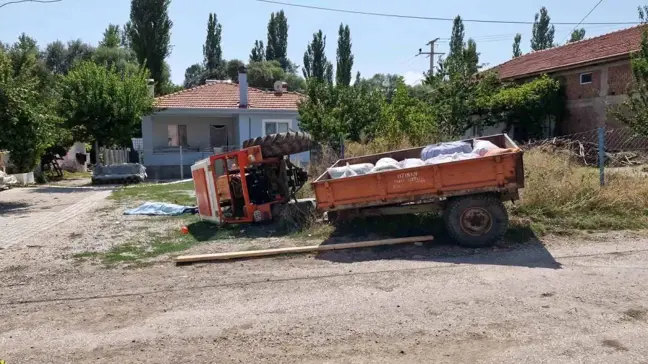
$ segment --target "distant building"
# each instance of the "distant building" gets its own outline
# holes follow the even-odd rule
[[[628,86],[632,80],[630,61],[631,53],[639,50],[643,31],[647,29],[645,24],[630,28],[540,51],[529,53],[513,59],[495,67],[502,81],[525,81],[545,73],[559,80],[565,88],[568,117],[546,132],[550,135],[562,135],[588,131],[603,126],[615,128],[622,126],[610,117],[607,110],[609,105],[615,105],[623,102]]]
[[[246,69],[242,68],[239,73],[239,84],[224,81],[208,80],[205,85],[199,86],[156,98],[154,112],[142,119],[142,137],[143,159],[149,177],[163,179],[180,177],[180,164],[185,178],[191,176],[190,166],[196,161],[217,153],[239,149],[245,140],[270,134],[286,132],[290,130],[299,130],[297,104],[304,96],[281,87],[274,91],[265,91],[248,86]],[[308,163],[310,154],[306,152],[290,156],[291,160]]]

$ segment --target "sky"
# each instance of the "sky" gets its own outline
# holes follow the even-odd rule
[[[377,73],[403,74],[408,84],[419,83],[423,72],[429,68],[429,59],[424,56],[415,56],[421,48],[428,50],[427,42],[433,38],[450,38],[452,22],[379,17],[314,10],[260,2],[253,0],[171,0],[170,17],[173,22],[171,42],[173,49],[169,61],[174,83],[182,85],[185,69],[192,64],[202,61],[202,46],[205,40],[207,19],[210,12],[215,12],[222,27],[222,46],[224,59],[236,58],[247,61],[255,40],[260,39],[266,43],[268,18],[273,11],[284,10],[288,20],[288,57],[297,64],[301,64],[304,52],[314,33],[321,29],[327,37],[326,57],[334,63],[339,23],[349,24],[352,38],[352,49],[355,57],[353,72],[360,71],[363,77],[369,77]],[[64,0],[51,4],[29,3],[11,4],[0,8],[0,41],[12,43],[23,32],[35,38],[41,47],[53,41],[79,39],[96,45],[108,23],[123,24],[129,19],[130,0]],[[599,0],[489,0],[464,0],[442,1],[418,0],[284,0],[289,3],[371,12],[449,18],[460,15],[465,19],[531,21],[542,6],[546,6],[553,22],[579,22]],[[511,59],[513,38],[516,33],[522,33],[522,51],[528,53],[532,24],[487,24],[465,22],[466,38],[475,38],[481,62],[490,67]],[[603,0],[585,22],[637,22],[637,0]],[[586,38],[625,28],[629,25],[586,25]],[[556,27],[555,42],[565,43],[574,26],[560,25]],[[436,48],[436,52],[448,52],[448,43],[439,41]]]

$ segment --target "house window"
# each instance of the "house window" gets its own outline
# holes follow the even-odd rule
[[[178,147],[179,146],[188,146],[187,137],[187,132],[186,125],[177,125],[173,124],[168,126],[168,146]]]
[[[592,83],[592,73],[581,73],[580,76],[580,84],[588,84]]]
[[[263,120],[264,130],[264,135],[279,133],[284,133],[289,131],[290,125],[290,120]]]

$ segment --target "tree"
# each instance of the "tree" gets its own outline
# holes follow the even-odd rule
[[[0,149],[9,150],[12,163],[19,173],[24,173],[32,171],[47,147],[61,134],[56,132],[57,117],[51,113],[52,99],[47,96],[51,93],[43,90],[43,85],[38,78],[41,68],[38,52],[33,52],[33,47],[31,52],[22,53],[20,60],[21,64],[18,68],[14,66],[11,56],[5,50],[0,50],[0,131]],[[37,49],[35,41],[32,45]]]
[[[305,91],[307,97],[298,105],[300,127],[310,133],[316,141],[326,144],[339,151],[341,139],[349,139],[353,141],[360,141],[364,137],[373,137],[381,120],[382,114],[383,99],[380,93],[365,87],[341,87],[315,79],[309,79]]]
[[[226,69],[227,77],[231,80],[235,82],[238,82],[238,76],[240,67],[245,66],[244,62],[240,60],[236,59],[233,59],[228,61],[226,65]]]
[[[267,26],[267,39],[265,56],[266,60],[275,60],[275,50],[274,48],[277,42],[277,36],[276,27],[275,14],[276,13],[272,12]]]
[[[465,31],[463,21],[460,16],[454,18],[449,47],[450,49],[448,56],[443,62],[448,70],[448,75],[452,76],[457,73],[475,74],[478,70],[479,55],[477,52],[477,47],[475,42],[470,38],[467,43],[464,41]]]
[[[297,74],[289,72],[286,72],[282,79],[282,80],[286,82],[288,86],[288,91],[300,92],[304,91],[306,86],[306,82],[303,77],[302,77]]]
[[[281,67],[279,61],[265,61],[261,62],[253,62],[248,65],[247,74],[249,86],[265,89],[273,89],[275,81],[284,79],[285,73]]]
[[[393,74],[376,74],[368,79],[361,79],[358,71],[355,84],[360,86],[367,87],[372,90],[376,90],[382,94],[387,102],[391,102],[394,93],[400,80],[404,83],[403,77],[399,75]]]
[[[25,78],[25,74],[37,81],[37,88],[42,99],[53,97],[55,93],[54,84],[55,80],[53,75],[47,68],[37,43],[35,39],[23,33],[19,36],[17,41],[7,50],[7,54],[11,62],[14,77],[21,75],[21,78]]]
[[[517,33],[514,38],[513,49],[513,58],[516,58],[522,55],[522,52],[520,47],[521,41],[521,34],[519,33]]]
[[[199,85],[204,83],[204,79],[205,69],[203,65],[199,63],[197,63],[188,67],[185,72],[185,78],[183,84],[184,88],[191,88]]]
[[[44,60],[46,68],[51,72],[55,74],[63,75],[67,74],[72,67],[79,62],[91,60],[95,56],[96,49],[92,46],[78,39],[78,40],[69,41],[67,45],[62,43],[61,41],[55,41],[49,44],[48,45],[43,53],[42,57]]]
[[[330,84],[334,83],[333,82],[333,76],[334,72],[332,63],[327,61],[325,68],[325,70],[324,79]]]
[[[643,7],[641,6],[638,7],[638,13],[640,20],[641,24],[645,24],[648,23],[648,5],[644,5]]]
[[[477,73],[479,68],[479,54],[477,51],[477,47],[476,43],[473,39],[469,39],[467,43],[465,50],[464,48],[463,60],[465,64],[466,70],[468,74],[472,75]]]
[[[140,67],[137,62],[137,59],[134,53],[129,49],[118,47],[114,48],[110,47],[98,47],[92,57],[92,61],[109,69],[113,69],[120,74],[126,72],[134,73],[138,71]]]
[[[146,71],[142,69],[135,73],[126,73],[122,74],[91,62],[83,62],[69,72],[63,79],[61,85],[62,98],[58,108],[60,113],[65,119],[66,124],[72,131],[76,140],[95,141],[101,145],[124,145],[129,143],[142,117],[151,111],[153,100],[148,91],[147,81],[148,75]]]
[[[80,39],[75,40],[67,42],[67,56],[66,63],[68,71],[78,63],[81,62],[91,60],[94,53],[96,49],[92,45],[85,43]]]
[[[130,35],[132,31],[132,24],[129,20],[122,28],[121,35],[121,46],[126,48],[128,49],[132,49],[131,43],[130,40]]]
[[[419,145],[437,138],[432,135],[436,134],[436,125],[433,118],[433,112],[429,104],[410,96],[407,87],[401,78],[397,80],[395,93],[391,103],[384,106],[381,122],[379,128],[380,135],[384,137],[390,145],[399,146],[405,135],[412,144]]]
[[[210,13],[208,21],[206,41],[203,47],[204,63],[206,70],[213,71],[222,66],[222,57],[221,40],[222,26],[218,21],[215,13]]]
[[[321,80],[328,80],[330,75],[332,79],[332,66],[328,61],[325,54],[326,38],[320,29],[318,32],[313,34],[313,38],[310,44],[308,45],[303,58],[303,74],[306,79],[315,78]]]
[[[67,63],[68,56],[67,58],[68,51],[66,45],[62,42],[57,40],[47,45],[47,46],[42,56],[44,60],[46,66],[49,71],[55,74],[66,74],[68,70],[69,66]]]
[[[339,85],[349,86],[351,81],[354,57],[351,50],[351,39],[349,25],[344,26],[340,24],[338,35],[337,59],[336,76],[336,84]]]
[[[464,41],[465,31],[464,25],[462,20],[460,16],[456,16],[453,22],[452,32],[449,44],[449,48],[450,50],[447,59],[459,58],[459,59],[463,56],[463,52],[465,45]]]
[[[550,24],[551,19],[546,8],[547,7],[541,7],[540,13],[536,13],[532,31],[531,48],[535,51],[543,50],[554,47],[554,42],[553,44],[555,30],[554,26]]]
[[[264,47],[263,41],[259,40],[256,40],[254,46],[251,51],[249,58],[249,62],[261,62],[265,60]]]
[[[290,66],[290,62],[287,56],[288,26],[287,19],[283,10],[276,13],[273,12],[268,23],[267,32],[268,30],[265,58],[267,61],[275,60],[279,61],[283,70],[288,71]]]
[[[469,129],[474,125],[473,115],[475,88],[475,83],[473,75],[461,72],[457,72],[447,67],[445,63],[441,62],[437,71],[432,77],[426,77],[424,84],[429,86],[430,93],[428,101],[432,106],[432,113],[438,129],[437,133],[441,139],[454,139],[462,136]]]
[[[582,40],[585,38],[586,30],[583,28],[579,28],[581,29],[574,29],[571,35],[569,42],[573,42]]]
[[[103,39],[99,43],[99,47],[116,48],[121,45],[121,33],[119,25],[109,24],[103,35]]]
[[[545,75],[528,82],[521,84],[501,85],[495,73],[491,73],[475,88],[476,98],[474,114],[481,117],[482,125],[489,126],[500,124],[506,124],[504,131],[508,132],[514,125],[517,138],[524,140],[531,138],[541,138],[543,134],[543,128],[547,120],[551,118],[559,122],[564,113],[565,103],[560,86],[560,82]],[[486,92],[480,92],[480,88],[485,85],[490,89]]]
[[[631,128],[637,133],[644,136],[648,136],[648,32],[643,31],[640,49],[632,55],[631,62],[631,66],[633,77],[633,81],[628,91],[628,97],[620,106],[612,108],[612,113],[617,119]],[[648,12],[648,6],[638,8],[639,16],[642,24],[646,24]]]
[[[131,0],[130,21],[125,28],[128,30],[128,42],[135,53],[141,66],[146,66],[156,83],[156,90],[159,95],[162,84],[168,83],[168,79],[164,79],[164,66],[166,57],[170,56],[171,50],[170,39],[173,22],[169,19],[168,10],[171,0]]]

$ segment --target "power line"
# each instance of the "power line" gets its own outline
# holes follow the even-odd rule
[[[425,20],[444,21],[454,21],[454,18],[431,17],[382,13],[359,11],[322,7],[289,3],[280,1],[268,0],[256,0],[257,2],[261,2],[281,5],[302,8],[335,12],[374,16],[413,19]],[[606,25],[634,25],[641,24],[638,22],[595,22],[585,23],[581,21],[580,23],[568,22],[553,22],[554,25]],[[534,21],[516,21],[494,20],[468,19],[462,19],[463,22],[484,23],[515,24],[534,24]]]
[[[60,2],[63,0],[12,0],[14,1],[10,1],[0,4],[0,8],[4,7],[8,5],[15,4],[31,2],[34,3],[53,3]]]
[[[603,0],[599,0],[596,4],[581,20],[564,39],[563,42],[565,42],[570,35],[572,33],[577,29],[579,25],[581,25],[586,18],[601,4]]]

